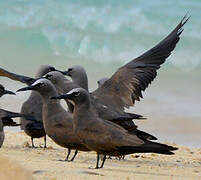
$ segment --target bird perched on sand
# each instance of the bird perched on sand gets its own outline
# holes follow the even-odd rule
[[[52,97],[52,99],[59,99],[66,98],[73,102],[75,105],[73,113],[73,126],[74,132],[83,144],[89,149],[98,153],[96,167],[94,168],[102,168],[106,159],[106,155],[113,156],[120,156],[135,153],[150,153],[148,152],[170,155],[175,153],[171,152],[178,149],[177,148],[163,144],[152,142],[148,140],[142,139],[135,135],[129,133],[123,128],[112,122],[101,119],[93,109],[92,107],[91,100],[89,93],[85,89],[81,88],[75,88],[66,94],[60,96]],[[99,155],[104,155],[103,161],[100,167],[99,166]]]
[[[43,122],[46,134],[57,144],[63,147],[68,149],[67,157],[66,157],[65,161],[68,161],[69,156],[72,149],[76,150],[74,154],[74,155],[70,161],[73,161],[75,157],[77,154],[78,150],[83,151],[89,151],[89,149],[83,145],[74,133],[73,134],[72,114],[64,109],[59,102],[59,100],[53,100],[49,99],[53,96],[57,96],[58,94],[56,89],[54,85],[48,80],[44,78],[41,78],[36,81],[31,85],[27,87],[19,89],[18,92],[20,91],[24,91],[31,90],[38,92],[41,96],[43,101],[43,108],[42,112],[43,118]]]

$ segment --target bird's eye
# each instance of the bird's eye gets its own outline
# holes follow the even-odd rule
[[[57,70],[53,67],[50,67],[49,70],[50,71],[54,71]]]
[[[74,96],[76,96],[76,97],[80,95],[80,92],[76,91],[78,92],[74,92],[74,94],[73,92]]]
[[[0,91],[4,91],[6,90],[2,87],[0,87]]]
[[[53,76],[49,74],[48,74],[44,77],[47,79],[49,79]]]
[[[44,83],[38,83],[37,86],[40,87],[44,86]]]

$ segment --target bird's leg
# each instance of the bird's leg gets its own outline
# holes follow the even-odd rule
[[[70,161],[73,161],[76,156],[78,152],[78,150],[76,148],[74,155]]]
[[[97,160],[95,169],[99,169],[99,162],[100,156],[101,155],[97,154]]]
[[[46,143],[46,134],[44,137],[44,149],[47,148]]]
[[[123,161],[125,159],[125,155],[123,155],[122,158]]]
[[[35,148],[32,136],[31,138],[32,144],[32,148]]]
[[[122,160],[122,157],[124,156],[118,156],[118,158],[117,156],[118,160]]]
[[[117,156],[116,159],[119,160],[124,160],[125,159],[125,155],[120,155],[122,156]]]
[[[103,158],[102,163],[100,167],[101,168],[103,168],[106,158],[106,155],[104,155]]]
[[[63,161],[68,161],[69,155],[70,157],[71,150],[72,149],[68,148],[68,153],[65,160]]]
[[[112,156],[108,156],[107,159],[111,159],[112,161]]]

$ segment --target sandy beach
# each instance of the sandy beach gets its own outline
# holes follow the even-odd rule
[[[129,180],[130,179],[201,179],[201,148],[192,148],[170,144],[178,147],[179,149],[175,155],[169,156],[154,154],[135,154],[126,156],[125,160],[120,161],[115,159],[106,161],[104,169],[95,170],[88,167],[95,167],[96,157],[95,152],[87,153],[80,152],[74,162],[66,162],[58,161],[65,159],[66,154],[66,150],[55,144],[52,140],[48,138],[48,148],[44,150],[42,147],[43,139],[35,139],[35,145],[39,147],[34,149],[29,147],[30,145],[30,139],[22,132],[15,132],[5,131],[6,136],[4,143],[0,150],[1,154],[0,159],[1,164],[0,173],[0,179],[13,179],[13,175],[17,179],[40,179],[47,180],[82,179],[123,179]]]

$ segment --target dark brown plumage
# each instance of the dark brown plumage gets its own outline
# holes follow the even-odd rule
[[[61,72],[57,71],[53,71],[51,72],[50,72],[44,75],[43,77],[49,80],[53,83],[57,90],[58,94],[63,94],[67,92],[68,92],[74,88],[80,87],[79,85],[67,79]],[[71,113],[73,112],[74,106],[67,100],[65,100],[68,107],[68,111]]]
[[[13,122],[13,118],[22,117],[26,118],[32,121],[32,118],[28,115],[23,114],[9,111],[2,109],[0,109],[0,147],[2,146],[4,139],[5,135],[4,133],[4,129],[2,129],[6,126],[12,127],[15,126],[19,126],[22,124],[16,123],[14,120]]]
[[[132,117],[132,119],[131,119],[124,118],[129,116],[124,116],[120,115],[114,119],[110,120],[111,119],[106,119],[114,112],[110,111],[107,111],[107,108],[102,107],[101,108],[102,104],[95,104],[96,100],[92,99],[92,103],[94,108],[102,118],[105,117],[105,120],[108,120],[113,122],[121,126],[127,130],[131,133],[138,134],[140,137],[151,140],[156,140],[157,138],[149,134],[144,132],[137,129],[137,127],[132,120],[133,119],[144,119],[143,118],[141,115],[128,113],[126,114],[130,115],[130,118]],[[56,71],[52,71],[43,76],[45,78],[51,81],[55,86],[60,95],[68,92],[74,88],[76,88],[80,86],[76,84],[71,81],[70,81],[61,73]],[[74,108],[74,107],[66,98],[65,100],[68,106],[69,111],[72,113]],[[97,109],[95,108],[98,107]]]
[[[44,78],[40,78],[42,79],[38,79],[35,83],[28,87],[19,89],[18,91],[23,91],[30,90],[37,91],[41,95],[43,102],[43,122],[45,130],[45,131],[50,138],[56,143],[61,146],[65,148],[68,148],[68,154],[66,158],[67,162],[72,148],[76,150],[74,155],[71,160],[72,162],[77,154],[78,150],[83,151],[89,151],[89,149],[80,142],[80,141],[75,135],[73,131],[72,116],[72,114],[66,111],[60,104],[58,100],[53,100],[49,99],[53,96],[58,96],[57,91],[54,85],[48,80]]]
[[[98,89],[91,93],[91,98],[94,98],[95,104],[100,104],[104,105],[96,108],[107,107],[107,111],[111,111],[110,116],[108,114],[107,119],[111,120],[121,116],[129,119],[129,115],[125,113],[124,109],[134,105],[136,100],[139,101],[143,97],[142,93],[154,79],[157,75],[157,71],[160,67],[170,55],[176,46],[180,38],[180,36],[183,31],[183,27],[186,22],[190,19],[185,16],[172,32],[154,47],[149,50],[142,55],[134,59],[125,65],[121,67],[107,80]],[[73,66],[66,71],[66,74],[72,78],[73,82],[77,83],[84,89],[88,90],[88,85],[86,71],[82,67],[78,66]],[[102,115],[107,115],[102,113],[99,114],[101,118],[105,119]]]
[[[142,139],[153,140],[157,140],[157,138],[145,132],[138,129],[136,128],[138,128],[133,121],[124,121],[120,120],[117,124],[124,128],[125,129],[131,134],[135,134],[136,135]],[[108,80],[110,78],[104,77],[97,81],[98,87],[101,87],[104,83],[104,82]],[[115,121],[111,121],[115,123],[117,123]],[[124,155],[123,158],[124,160]],[[120,157],[119,159],[121,159]]]
[[[113,74],[111,78],[106,81],[100,88],[93,92],[93,95],[104,101],[109,106],[116,107],[120,111],[124,110],[124,108],[128,108],[134,105],[135,101],[140,101],[140,98],[143,98],[142,93],[154,79],[157,75],[157,71],[160,67],[170,55],[176,46],[180,38],[181,33],[184,32],[182,28],[189,18],[185,16],[182,20],[171,33],[154,47],[146,52],[142,55],[134,59],[125,65],[120,68]]]
[[[73,126],[75,134],[77,135],[82,143],[91,150],[92,150],[98,153],[96,168],[102,168],[103,167],[106,155],[113,156],[120,156],[135,153],[148,153],[150,152],[170,155],[175,153],[171,152],[177,149],[177,148],[170,146],[164,144],[156,143],[146,140],[140,138],[136,135],[129,134],[126,130],[112,122],[101,119],[97,114],[92,107],[90,96],[86,90],[82,88],[76,88],[67,93],[67,94],[56,97],[53,97],[53,99],[57,98],[58,99],[66,98],[74,102],[75,108],[73,114]],[[99,159],[99,155],[104,155],[103,162],[101,166],[99,167],[98,163]]]
[[[39,138],[44,137],[44,149],[46,146],[46,134],[43,126],[42,115],[42,100],[40,95],[38,92],[32,91],[28,99],[24,102],[21,108],[21,113],[23,114],[27,114],[32,117],[32,121],[29,119],[23,117],[20,119],[21,129],[24,130],[27,135],[31,137],[32,145],[32,147],[35,147],[33,141],[34,138]],[[35,78],[28,77],[23,75],[16,74],[8,71],[2,68],[0,68],[0,76],[8,77],[8,78],[30,85],[38,78],[42,77],[45,74],[51,71],[57,70],[53,67],[49,65],[41,65],[37,73]]]

